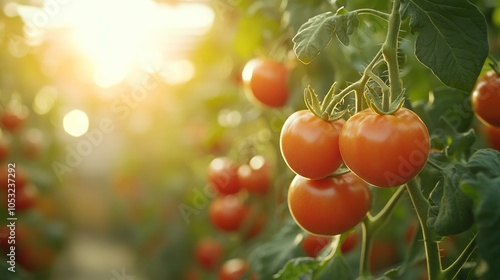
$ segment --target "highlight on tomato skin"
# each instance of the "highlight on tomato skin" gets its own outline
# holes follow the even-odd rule
[[[339,146],[339,140],[340,132],[345,122],[343,119],[330,122],[321,119],[316,116],[309,110],[301,110],[295,112],[287,118],[282,128],[280,135],[280,148],[282,156],[289,168],[295,173],[303,177],[311,179],[319,179],[324,178],[332,174],[341,166],[342,162]]]
[[[349,118],[342,129],[339,142],[340,151],[345,164],[353,172],[366,182],[377,187],[388,188],[399,186],[408,182],[420,173],[427,161],[430,151],[430,136],[426,126],[416,113],[406,108],[402,108],[391,115],[380,115],[368,109],[362,111]]]
[[[221,266],[218,277],[219,280],[242,280],[244,275],[246,274],[250,267],[247,261],[243,259],[239,258],[234,258],[228,260]],[[251,280],[257,280],[256,274],[252,274],[250,277]]]
[[[289,91],[287,83],[289,71],[285,65],[279,62],[273,60],[262,58],[254,58],[247,62],[242,72],[243,85],[245,86],[247,95],[250,100],[267,107],[276,108],[284,107],[289,99]]]
[[[272,172],[272,166],[266,158],[261,155],[256,155],[250,160],[248,164],[244,164],[239,166],[238,170],[238,174],[239,182],[241,189],[246,190],[250,193],[254,194],[263,195],[267,194],[271,188],[272,184],[271,182]]]
[[[354,174],[350,172],[339,176],[325,178],[318,180],[310,180],[299,175],[296,175],[291,184],[288,193],[288,204],[291,215],[299,226],[304,230],[312,234],[319,235],[333,236],[350,230],[362,220],[371,207],[371,193],[369,188],[366,183]]]

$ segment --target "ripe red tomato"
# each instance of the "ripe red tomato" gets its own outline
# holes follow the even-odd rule
[[[267,216],[264,212],[259,212],[250,216],[253,216],[253,218],[247,222],[249,223],[248,228],[245,232],[243,236],[247,239],[250,239],[260,234],[265,227],[267,222]]]
[[[500,74],[496,73],[495,71],[491,70],[485,75],[481,77],[478,81],[472,94],[472,106],[473,110],[478,118],[483,122],[488,125],[488,124],[500,128],[500,110],[498,110],[498,104],[500,104]]]
[[[352,232],[348,234],[344,240],[341,246],[341,251],[344,255],[345,254],[353,250],[355,247],[357,243],[358,235],[356,232]]]
[[[237,259],[231,259],[225,262],[220,269],[219,276],[218,280],[241,280],[249,268],[249,265],[245,260],[236,258]]]
[[[367,184],[351,172],[343,175],[335,177],[329,177],[318,180],[310,180],[298,175],[296,175],[291,184],[288,193],[288,203],[291,214],[299,226],[309,233],[321,235],[333,236],[344,232],[352,228],[362,220],[370,208],[371,204],[371,194]]]
[[[22,189],[27,185],[28,181],[28,177],[27,177],[25,169],[18,165],[16,165],[15,172],[11,172],[10,174],[8,168],[3,168],[0,172],[0,185],[2,189],[7,190],[9,186],[7,184],[11,184],[15,185],[16,192]]]
[[[333,173],[342,163],[342,158],[339,149],[339,137],[341,129],[345,122],[343,119],[332,122],[328,122],[316,117],[313,113],[308,110],[302,110],[294,113],[288,117],[282,128],[280,138],[280,146],[282,155],[289,168],[297,174],[310,179],[321,179]]]
[[[240,191],[241,187],[239,182],[238,173],[238,166],[235,162],[228,158],[224,157],[219,157],[212,160],[208,168],[208,173],[209,181],[212,187],[220,194],[226,195],[230,194],[234,194]]]
[[[319,253],[324,247],[330,243],[332,238],[328,236],[321,236],[309,234],[303,238],[301,245],[302,244],[303,249],[309,257],[316,258]]]
[[[211,238],[203,238],[196,243],[195,250],[195,257],[198,264],[203,268],[207,270],[211,270],[215,268],[219,263],[224,253],[224,248],[222,244],[218,240]]]
[[[388,267],[395,264],[398,260],[398,250],[395,242],[378,240],[372,243],[370,255],[370,268],[372,272],[376,272],[380,270]]]
[[[413,112],[405,108],[402,108],[392,115],[380,115],[367,109],[356,114],[347,121],[341,131],[339,144],[342,157],[349,169],[370,184],[380,187],[395,187],[406,183],[416,176],[425,165],[430,152],[430,138],[427,128],[420,118]]]
[[[271,178],[272,168],[269,162],[261,155],[257,155],[252,158],[248,164],[241,165],[238,170],[239,181],[241,188],[246,190],[250,193],[261,194],[266,194],[269,190],[271,186]]]
[[[288,69],[282,64],[272,60],[260,58],[256,58],[247,62],[243,70],[242,75],[243,83],[247,90],[248,95],[251,100],[255,100],[260,104],[270,107],[282,107],[287,103],[289,96],[289,92],[287,84],[288,74]]]
[[[17,130],[24,124],[25,118],[19,114],[18,114],[7,108],[0,114],[0,124],[4,129],[8,131],[13,132]]]
[[[230,232],[235,232],[239,230],[245,221],[250,211],[250,208],[244,204],[241,198],[235,195],[229,195],[225,196],[216,197],[211,203],[209,209],[209,216],[211,221],[214,226],[220,230]]]
[[[490,147],[500,151],[500,128],[495,127],[488,125],[483,125],[482,130],[485,137],[486,141]]]

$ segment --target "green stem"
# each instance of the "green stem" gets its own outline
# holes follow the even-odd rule
[[[369,268],[371,246],[375,233],[386,223],[389,217],[397,203],[404,193],[406,188],[400,186],[397,191],[393,194],[382,210],[380,210],[374,217],[368,212],[362,223],[362,239],[363,239],[361,251],[360,268],[359,275],[363,278],[370,278],[371,274],[370,267]]]
[[[390,107],[390,103],[398,96],[402,93],[402,82],[400,78],[399,71],[398,59],[397,55],[398,43],[398,38],[400,29],[401,21],[401,16],[399,12],[400,0],[394,0],[391,15],[389,19],[388,28],[388,32],[385,41],[382,46],[382,52],[388,68],[390,88],[389,92],[384,92],[382,100],[382,106],[383,111],[387,111]]]
[[[366,14],[373,15],[385,20],[389,20],[390,18],[390,14],[385,13],[377,10],[366,8],[362,8],[364,9],[359,9],[355,11],[357,14],[361,15]]]
[[[462,268],[463,266],[468,260],[475,250],[477,246],[475,242],[476,234],[472,239],[465,248],[457,259],[447,268],[443,271],[444,277],[444,279],[455,279],[457,275]]]
[[[428,213],[430,205],[423,195],[421,191],[420,187],[414,179],[407,183],[406,187],[411,200],[416,212],[422,231],[423,237],[426,256],[428,273],[429,280],[441,279],[442,275],[441,262],[438,245],[434,238],[433,234],[427,225],[428,217]]]

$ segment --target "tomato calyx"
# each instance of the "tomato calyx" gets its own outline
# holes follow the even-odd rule
[[[406,99],[404,89],[394,100],[390,100],[388,104],[388,108],[384,108],[384,98],[388,98],[387,92],[383,92],[389,89],[386,84],[380,85],[380,91],[382,91],[382,97],[381,99],[378,92],[371,86],[368,83],[366,86],[366,90],[364,91],[364,95],[370,109],[374,112],[380,115],[389,115],[393,114],[403,107],[404,103]]]
[[[338,95],[334,94],[336,85],[336,82],[334,82],[331,87],[324,99],[320,101],[318,96],[314,90],[310,85],[304,90],[304,101],[308,109],[316,116],[321,119],[325,121],[332,122],[342,118],[347,111],[346,109],[340,110],[339,106],[342,102],[343,96],[339,94]]]

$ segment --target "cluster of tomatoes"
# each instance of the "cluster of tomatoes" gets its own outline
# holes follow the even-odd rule
[[[356,113],[347,120],[341,119],[331,121],[323,119],[309,110],[298,111],[289,116],[283,126],[280,137],[280,147],[283,158],[289,167],[296,175],[292,181],[288,193],[288,203],[291,214],[299,226],[306,231],[316,235],[333,236],[350,230],[364,218],[371,206],[371,194],[368,184],[384,188],[396,187],[406,183],[417,175],[425,165],[430,151],[430,138],[426,126],[415,113],[404,107],[392,114],[378,114],[369,109]],[[342,169],[343,163],[347,167]]]
[[[236,235],[244,242],[255,237],[261,233],[267,224],[267,216],[263,209],[263,205],[259,203],[260,198],[267,195],[271,191],[273,167],[263,155],[255,155],[246,163],[240,164],[227,157],[217,157],[210,162],[207,172],[209,184],[215,195],[209,206],[209,219],[213,227],[220,233]],[[221,241],[213,237],[205,237],[197,241],[194,254],[196,262],[202,269],[208,272],[212,272],[218,269],[218,279],[224,280],[235,279],[241,279],[249,269],[247,261],[242,258],[231,258],[222,263],[223,259],[228,253]],[[193,276],[187,279],[198,279]],[[255,198],[255,203],[249,203]]]
[[[484,135],[489,145],[493,148],[500,150],[500,110],[497,108],[500,103],[500,75],[496,70],[496,65],[493,66],[494,70],[491,70],[479,79],[472,94],[472,99],[471,101],[473,110],[478,119],[480,120],[483,125],[482,128]]]

